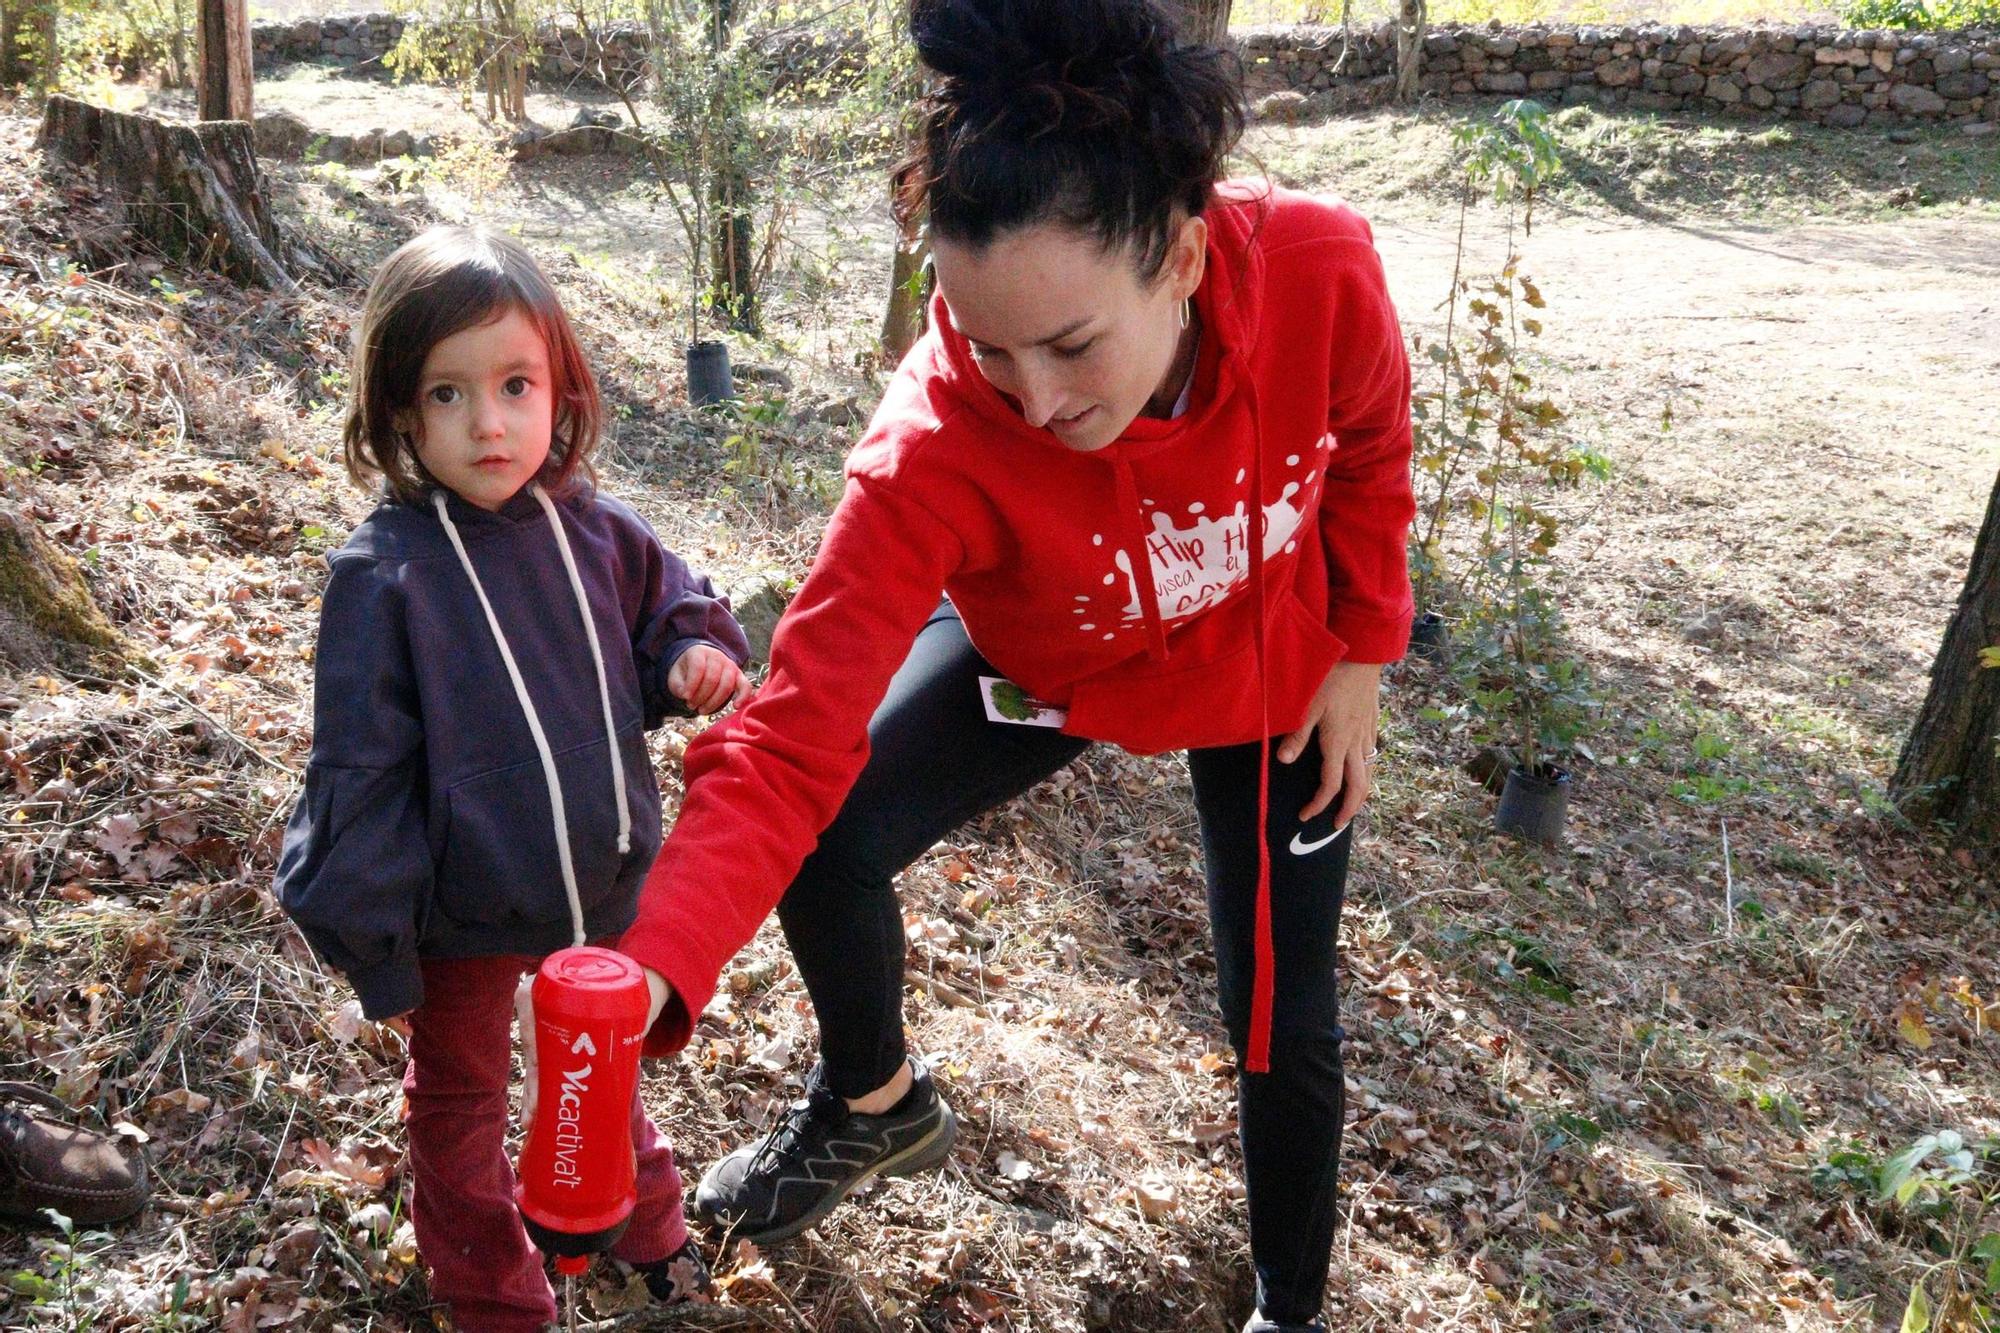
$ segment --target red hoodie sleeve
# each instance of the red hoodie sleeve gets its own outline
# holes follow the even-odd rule
[[[685,753],[685,804],[643,886],[637,919],[619,945],[624,952],[665,977],[675,993],[645,1043],[648,1055],[666,1054],[684,1047],[727,962],[754,936],[841,805],[868,758],[868,723],[963,552],[955,532],[921,505],[869,478],[854,475],[836,509],[810,575],[774,635],[767,679],[743,710],[699,735]]]
[[[1348,660],[1380,664],[1399,659],[1406,649],[1412,616],[1412,597],[1407,566],[1407,532],[1415,512],[1410,472],[1412,441],[1410,370],[1402,336],[1377,253],[1369,245],[1338,272],[1328,428],[1336,439],[1327,468],[1318,524],[1329,570],[1329,629],[1348,644]]]

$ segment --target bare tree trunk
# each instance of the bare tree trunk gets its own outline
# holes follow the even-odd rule
[[[731,158],[724,161],[713,182],[713,212],[716,222],[713,238],[712,271],[715,277],[714,305],[726,315],[733,329],[754,333],[760,331],[755,264],[754,221],[748,209],[753,187],[740,163]]]
[[[1397,64],[1395,97],[1398,102],[1407,103],[1415,101],[1419,93],[1423,59],[1423,51],[1428,23],[1427,0],[1399,0],[1399,16],[1397,26]]]
[[[1982,650],[2000,649],[2000,482],[1996,482],[1960,600],[1934,663],[1929,692],[1904,747],[1889,791],[1901,810],[1912,818],[1950,823],[1954,845],[1977,850],[2000,850],[2000,667],[1982,661]]]
[[[56,0],[0,0],[0,85],[15,87],[32,81],[44,92],[52,86],[60,64],[56,25],[58,16]]]
[[[26,67],[19,48],[22,8],[21,0],[0,0],[0,86],[13,87],[25,81]]]
[[[920,228],[913,233],[900,233],[894,253],[889,298],[880,336],[882,362],[886,368],[895,368],[924,332],[929,285],[926,281],[926,265],[930,250],[927,232]]]
[[[188,55],[188,26],[184,0],[174,0],[173,8],[174,20],[168,43],[168,68],[164,82],[167,87],[184,88],[190,83],[190,67]]]
[[[44,94],[54,86],[60,70],[61,54],[58,37],[58,6],[55,0],[37,0],[30,8],[37,44],[36,84]]]
[[[246,0],[199,0],[196,40],[198,74],[196,81],[199,119],[207,121],[228,120],[249,122],[252,118],[252,50]]]
[[[513,123],[525,122],[526,56],[517,5],[513,0],[493,0],[496,37],[495,56],[492,67],[492,87],[497,97],[499,113]]]
[[[743,160],[748,148],[748,128],[739,106],[737,89],[723,91],[725,105],[720,108],[716,150],[718,158],[711,185],[714,225],[711,242],[712,306],[726,314],[732,328],[755,333],[760,327],[756,288],[754,230],[754,187]],[[730,39],[737,0],[709,0],[708,33],[712,55],[720,61]]]
[[[1180,35],[1184,41],[1206,44],[1219,45],[1226,41],[1232,4],[1232,0],[1178,0]]]

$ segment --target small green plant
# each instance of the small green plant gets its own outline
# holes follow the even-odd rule
[[[2000,1319],[2000,1138],[1971,1143],[1956,1131],[1943,1130],[1925,1135],[1886,1159],[1876,1178],[1875,1202],[1896,1212],[1932,1253],[1943,1256],[1916,1276],[1907,1297],[1901,1327],[1904,1333],[1989,1333]]]
[[[1509,333],[1541,334],[1539,319],[1511,320],[1516,295],[1535,309],[1544,304],[1533,282],[1519,273],[1512,241],[1513,204],[1521,203],[1524,228],[1531,227],[1533,201],[1542,185],[1560,169],[1561,159],[1548,128],[1546,109],[1531,100],[1505,102],[1491,120],[1459,126],[1453,137],[1462,155],[1457,236],[1443,339],[1429,344],[1417,340],[1418,359],[1437,366],[1437,388],[1413,394],[1413,464],[1418,483],[1420,524],[1413,532],[1412,568],[1417,608],[1425,611],[1454,585],[1444,567],[1446,537],[1456,513],[1477,508],[1477,485],[1459,491],[1510,432],[1519,429],[1525,404],[1528,418],[1548,426],[1562,416],[1550,402],[1525,403],[1528,384]],[[1483,196],[1508,209],[1508,250],[1499,279],[1476,280],[1466,274],[1466,225],[1473,202]],[[1608,473],[1608,462],[1593,454],[1591,459]]]
[[[2000,1306],[2000,1172],[2000,1139],[1974,1145],[1954,1130],[1927,1134],[1883,1160],[1858,1142],[1831,1151],[1810,1173],[1811,1186],[1820,1196],[1846,1200],[1873,1209],[1882,1221],[1900,1224],[1923,1248],[1943,1257],[1918,1274],[1906,1296],[1901,1328],[1908,1333],[1990,1333]]]
[[[1449,600],[1459,608],[1461,650],[1454,661],[1475,711],[1486,721],[1483,738],[1506,745],[1522,768],[1537,775],[1585,735],[1595,710],[1594,692],[1587,670],[1563,649],[1560,610],[1540,579],[1560,532],[1556,514],[1543,498],[1547,488],[1610,475],[1610,460],[1595,450],[1574,448],[1555,433],[1566,414],[1536,389],[1525,342],[1541,335],[1544,299],[1538,285],[1521,270],[1513,224],[1530,229],[1536,195],[1562,166],[1545,107],[1514,99],[1489,119],[1465,124],[1454,133],[1462,157],[1458,242],[1442,340],[1417,349],[1437,368],[1436,387],[1413,396],[1414,457],[1420,513],[1410,556],[1418,608]],[[1475,197],[1489,198],[1506,211],[1507,247],[1500,271],[1474,280],[1465,273],[1465,224]],[[1447,538],[1461,519],[1479,525],[1475,538],[1454,545]],[[1471,545],[1464,567],[1447,567],[1453,551]]]
[[[474,203],[482,202],[505,183],[511,166],[507,151],[499,142],[474,136],[445,136],[436,139],[432,158],[419,174],[420,179],[437,182],[464,195]]]
[[[150,282],[151,288],[161,300],[170,306],[176,306],[201,297],[204,293],[200,288],[180,288],[171,280],[162,276],[154,276]]]
[[[1509,561],[1507,580],[1496,595],[1481,600],[1465,618],[1462,647],[1454,664],[1481,724],[1476,733],[1481,741],[1507,747],[1520,769],[1539,775],[1570,753],[1595,725],[1601,702],[1588,668],[1565,653],[1560,609],[1546,590],[1529,583],[1525,565]]]
[[[1879,1179],[1882,1164],[1864,1145],[1852,1144],[1846,1147],[1835,1150],[1811,1171],[1810,1180],[1815,1192],[1825,1197],[1850,1197],[1858,1199],[1872,1195]]]
[[[1564,1004],[1574,1004],[1575,998],[1572,983],[1564,970],[1537,938],[1515,929],[1503,928],[1488,937],[1505,950],[1505,954],[1494,961],[1494,970],[1500,980],[1527,993]]]
[[[785,398],[775,395],[754,395],[734,402],[737,428],[723,441],[726,454],[722,468],[733,483],[757,480],[772,501],[790,506],[807,500],[822,505],[832,500],[832,487],[827,476],[802,455],[797,438],[790,427]]]
[[[72,1219],[53,1208],[41,1210],[59,1232],[60,1240],[37,1240],[36,1246],[43,1258],[44,1271],[20,1270],[9,1276],[9,1288],[34,1304],[52,1310],[61,1321],[59,1326],[78,1333],[95,1326],[95,1316],[85,1302],[91,1290],[90,1274],[97,1256],[114,1241],[109,1234],[98,1231],[78,1232]]]

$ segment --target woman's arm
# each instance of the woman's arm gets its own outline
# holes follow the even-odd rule
[[[1411,593],[1407,564],[1407,532],[1415,513],[1410,472],[1412,441],[1410,370],[1401,332],[1377,255],[1372,249],[1337,272],[1336,320],[1327,429],[1334,435],[1321,501],[1319,523],[1329,580],[1329,629],[1348,644],[1348,661],[1382,664],[1400,658],[1406,648],[1411,618]]]
[[[1334,439],[1322,492],[1319,525],[1329,576],[1329,628],[1348,645],[1348,658],[1334,666],[1316,694],[1301,727],[1281,741],[1278,754],[1282,762],[1295,762],[1316,736],[1322,780],[1299,819],[1311,819],[1339,797],[1334,823],[1343,827],[1359,812],[1370,793],[1379,704],[1380,665],[1399,658],[1406,648],[1411,618],[1411,596],[1407,570],[1407,530],[1412,519],[1410,373],[1401,333],[1377,255],[1369,248],[1364,259],[1351,262],[1339,274],[1328,428]]]
[[[868,723],[964,550],[954,530],[922,506],[871,478],[853,477],[832,519],[811,573],[776,630],[766,681],[742,711],[703,733],[686,751],[684,805],[642,892],[638,919],[619,946],[655,974],[656,1023],[648,1040],[648,1053],[665,1054],[684,1045],[725,964],[755,934],[842,803],[868,757]]]

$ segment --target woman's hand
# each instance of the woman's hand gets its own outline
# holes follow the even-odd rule
[[[749,681],[737,664],[721,651],[706,644],[697,644],[684,652],[676,659],[669,673],[668,690],[700,714],[711,714],[729,705],[739,704],[750,691]]]
[[[1281,762],[1292,763],[1305,751],[1316,728],[1322,768],[1320,785],[1299,817],[1304,822],[1328,807],[1337,793],[1341,799],[1335,818],[1336,828],[1345,828],[1365,803],[1371,788],[1370,767],[1375,749],[1379,710],[1380,664],[1336,663],[1313,697],[1302,726],[1282,739],[1277,753]]]
[[[650,1033],[673,994],[670,984],[659,972],[642,967],[648,985],[650,1000],[648,1013],[644,1031]]]
[[[531,1128],[538,1098],[537,1048],[531,998],[534,973],[523,977],[517,989],[515,1003],[525,1077],[522,1098],[521,1122],[524,1133]],[[671,986],[661,974],[642,967],[649,989],[649,1008],[644,1031],[650,1032],[672,994]]]

